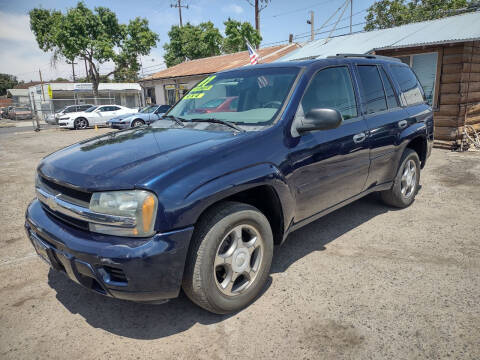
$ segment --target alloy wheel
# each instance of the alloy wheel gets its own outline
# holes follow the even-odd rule
[[[217,249],[214,261],[214,275],[216,284],[218,288],[224,295],[231,296],[236,296],[245,292],[255,281],[263,259],[264,247],[264,242],[259,232],[254,226],[243,224],[235,227],[226,235],[220,243]]]
[[[417,175],[417,171],[415,162],[411,159],[406,162],[402,173],[401,182],[401,192],[404,197],[408,198],[412,195],[415,190],[416,186]]]

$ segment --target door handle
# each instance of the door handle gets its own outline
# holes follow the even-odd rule
[[[360,143],[364,141],[366,137],[366,135],[363,131],[362,133],[357,134],[353,136],[353,141],[356,143]]]
[[[408,123],[407,124],[407,120],[402,120],[398,122],[398,125],[400,129],[402,129],[406,127],[407,127]]]

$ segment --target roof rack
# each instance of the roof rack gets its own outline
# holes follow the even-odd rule
[[[393,61],[401,62],[401,60],[397,58],[384,56],[371,54],[359,54],[343,53],[339,53],[341,54],[337,54],[334,56],[329,56],[326,58],[349,58],[358,57],[370,59],[381,59]]]

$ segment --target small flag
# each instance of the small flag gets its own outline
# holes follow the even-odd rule
[[[255,51],[251,44],[249,43],[247,39],[245,39],[249,54],[250,58],[250,65],[253,65],[258,63],[259,56],[258,55]]]

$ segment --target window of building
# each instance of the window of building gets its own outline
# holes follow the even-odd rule
[[[382,81],[376,65],[362,65],[358,67],[359,76],[363,91],[363,96],[365,101],[365,105],[367,114],[379,112],[387,110],[387,105]]]
[[[298,116],[303,116],[313,109],[318,108],[332,108],[338,110],[342,115],[345,120],[356,117],[357,115],[357,108],[350,74],[348,68],[343,66],[329,68],[319,71],[311,82],[302,99],[298,112]]]
[[[435,84],[437,68],[438,55],[435,51],[431,53],[424,53],[398,57],[400,60],[411,67],[417,76],[423,88],[427,102],[433,106],[434,102]]]

